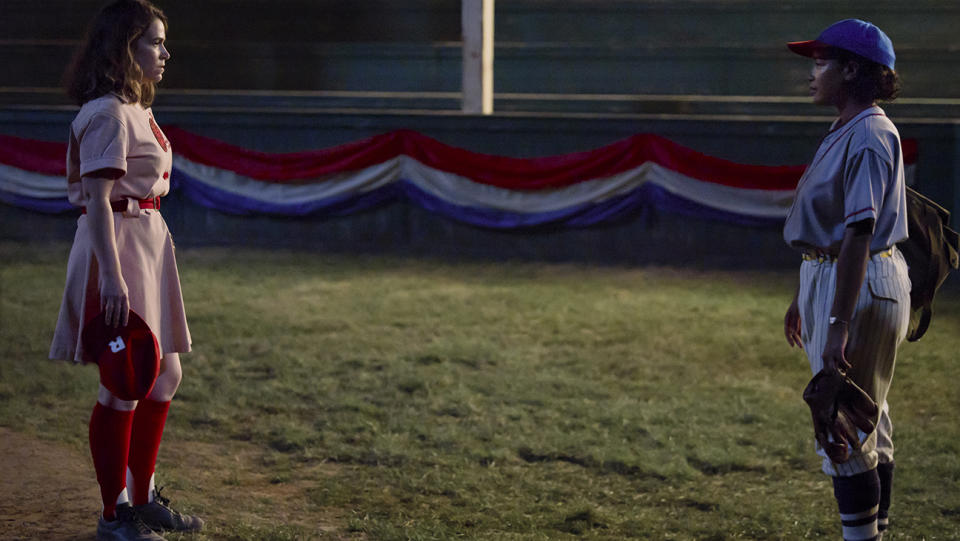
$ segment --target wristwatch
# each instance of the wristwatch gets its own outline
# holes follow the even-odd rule
[[[848,324],[848,322],[839,318],[835,316],[829,316],[828,321],[829,325],[832,326],[836,324],[844,324],[844,325]]]

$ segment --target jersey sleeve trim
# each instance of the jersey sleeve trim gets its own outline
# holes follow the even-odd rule
[[[867,207],[854,211],[847,215],[844,219],[845,221],[854,216],[855,216],[864,212],[870,212],[875,214],[875,208],[871,206],[872,207]]]
[[[86,160],[82,163],[82,167],[80,170],[80,177],[89,176],[89,173],[95,172],[104,169],[116,169],[126,172],[127,164],[125,159],[114,158],[110,157],[100,158],[101,159]]]

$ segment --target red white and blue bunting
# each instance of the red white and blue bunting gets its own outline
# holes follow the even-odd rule
[[[400,130],[324,150],[278,154],[251,151],[167,125],[164,129],[174,148],[173,187],[197,204],[233,215],[343,216],[395,201],[405,201],[446,217],[482,227],[509,229],[543,225],[582,226],[613,222],[650,210],[655,210],[746,225],[773,225],[783,222],[804,166],[761,166],[740,164],[702,154],[655,135],[640,134],[591,151],[548,157],[524,159],[481,154],[446,145],[416,132]],[[65,143],[53,143],[0,135],[0,202],[42,213],[60,213],[76,209],[66,201]],[[916,143],[904,140],[905,161],[911,174],[916,158]]]

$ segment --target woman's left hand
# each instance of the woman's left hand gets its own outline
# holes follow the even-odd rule
[[[845,351],[848,340],[848,329],[846,323],[838,323],[828,327],[826,342],[822,356],[823,368],[828,371],[837,370],[844,373],[852,367],[845,358]]]
[[[803,350],[803,344],[801,328],[802,328],[797,296],[795,295],[793,300],[786,313],[784,319],[784,333],[787,340],[791,347],[796,346]]]

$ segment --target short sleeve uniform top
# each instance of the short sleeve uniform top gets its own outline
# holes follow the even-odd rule
[[[82,177],[106,168],[120,170],[124,174],[114,181],[110,196],[111,201],[150,199],[164,195],[169,191],[172,154],[170,143],[156,124],[151,111],[135,103],[127,103],[116,95],[109,94],[84,104],[71,126],[68,145],[67,166],[68,198],[76,206],[86,205],[82,188]],[[172,238],[160,211],[128,205],[126,212],[113,212],[114,230],[122,277],[127,286],[130,308],[143,318],[156,336],[163,353],[190,352],[191,339],[186,320]],[[66,283],[59,316],[50,351],[50,358],[81,362],[85,359],[80,338],[84,324],[99,313],[99,267],[93,249],[93,235],[87,215],[80,215],[68,264]]]
[[[127,197],[139,199],[146,199],[166,195],[169,191],[172,154],[169,142],[156,124],[151,109],[145,109],[139,104],[128,104],[112,93],[85,103],[71,126],[68,147],[67,173],[69,201],[75,205],[84,206],[81,184],[82,176],[101,169],[110,168],[124,171],[124,175],[115,182],[110,199],[116,201]]]
[[[907,238],[905,184],[899,133],[880,107],[874,106],[866,109],[841,127],[835,125],[821,143],[812,161],[799,181],[792,206],[786,220],[783,235],[785,242],[797,249],[812,248],[833,251],[838,249],[848,225],[870,218],[874,219],[874,233],[870,248],[872,252],[883,250]]]

